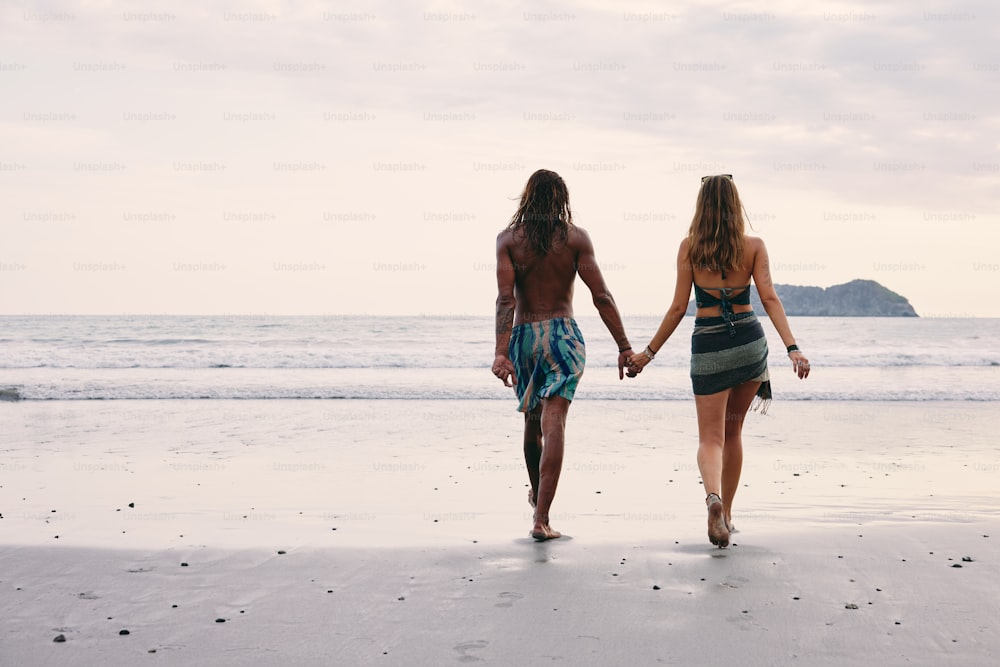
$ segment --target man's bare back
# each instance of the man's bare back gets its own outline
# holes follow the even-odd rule
[[[516,305],[513,324],[548,320],[563,317],[574,317],[572,304],[578,259],[581,253],[590,243],[585,231],[575,226],[568,230],[566,242],[557,244],[548,254],[540,256],[531,248],[526,237],[518,237],[514,231],[507,230],[501,233],[498,239],[498,256],[505,254],[513,270]]]

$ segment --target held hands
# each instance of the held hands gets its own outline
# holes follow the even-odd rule
[[[649,356],[643,351],[632,355],[628,360],[628,377],[636,377],[651,360]]]
[[[797,374],[800,379],[804,379],[808,377],[810,370],[810,365],[808,359],[803,355],[801,351],[796,350],[789,353],[789,357],[792,363],[793,372]]]
[[[514,365],[508,357],[501,354],[497,354],[492,366],[492,371],[495,376],[502,381],[506,387],[513,387],[516,380]]]

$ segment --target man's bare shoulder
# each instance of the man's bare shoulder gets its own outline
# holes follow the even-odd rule
[[[588,233],[584,228],[574,225],[569,228],[567,236],[567,241],[569,246],[577,250],[592,247],[592,242]]]

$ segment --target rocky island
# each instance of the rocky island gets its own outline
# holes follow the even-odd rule
[[[919,317],[906,298],[871,280],[856,279],[846,283],[825,288],[810,286],[776,284],[775,289],[784,306],[786,313],[790,316],[889,317]],[[766,315],[754,286],[751,296],[751,302],[756,313]],[[689,303],[687,314],[693,316],[695,308],[693,300]]]

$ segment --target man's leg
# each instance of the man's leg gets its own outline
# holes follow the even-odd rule
[[[557,538],[562,535],[549,526],[549,511],[555,495],[562,467],[566,418],[570,404],[568,400],[559,396],[542,399],[541,426],[543,445],[539,465],[539,476],[534,525],[531,534],[537,541]]]
[[[533,508],[536,504],[539,482],[539,468],[543,445],[541,422],[542,418],[542,404],[540,403],[534,409],[525,413],[524,436],[523,445],[525,462],[530,482],[529,502]]]

